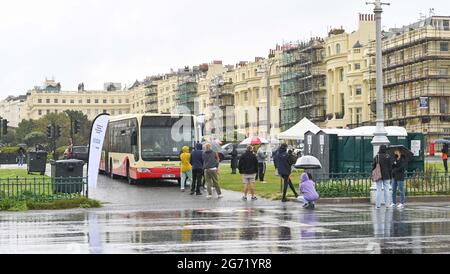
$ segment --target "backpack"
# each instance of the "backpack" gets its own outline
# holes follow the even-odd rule
[[[377,156],[376,161],[376,166],[374,170],[372,172],[372,178],[373,182],[377,182],[381,180],[382,180],[381,165],[380,167],[379,160],[379,156]]]

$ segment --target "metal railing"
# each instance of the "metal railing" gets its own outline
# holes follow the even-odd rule
[[[359,174],[351,174],[335,173],[333,174],[321,174],[313,175],[313,179],[316,183],[316,189],[323,198],[346,198],[350,197],[359,198],[369,198],[372,188],[373,183],[370,174],[361,173]],[[450,176],[444,172],[415,172],[413,173],[407,173],[405,177],[405,192],[406,196],[427,196],[450,195]]]
[[[41,200],[75,199],[81,197],[88,197],[88,180],[84,177],[75,177],[55,178],[43,177],[25,178],[16,177],[12,178],[0,178],[0,200],[4,198],[17,199],[33,198]]]

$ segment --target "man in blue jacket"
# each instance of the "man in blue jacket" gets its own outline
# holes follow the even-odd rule
[[[202,149],[203,147],[201,143],[197,143],[195,151],[194,150],[191,154],[191,161],[193,176],[193,180],[191,188],[191,195],[202,195],[201,191],[200,190],[204,170],[203,169],[203,159],[202,157],[203,153]]]
[[[296,158],[291,154],[286,153],[288,148],[287,144],[282,144],[276,153],[275,152],[274,159],[275,165],[278,171],[278,174],[283,178],[284,182],[283,197],[282,202],[287,202],[286,195],[289,186],[293,192],[297,198],[299,193],[297,193],[293,184],[290,177],[292,170],[292,165],[295,164]]]

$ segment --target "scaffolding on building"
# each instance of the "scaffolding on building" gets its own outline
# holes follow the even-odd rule
[[[391,126],[399,126],[406,127],[409,132],[424,133],[428,138],[428,142],[450,135],[450,114],[449,103],[450,98],[449,81],[450,55],[449,46],[450,38],[449,17],[433,17],[426,19],[400,29],[395,29],[388,33],[383,44],[383,58],[384,86],[386,113],[386,125]]]
[[[178,97],[179,99],[178,104],[183,107],[189,109],[190,113],[193,114],[195,113],[195,98],[197,98],[198,89],[198,85],[197,80],[194,76],[189,76],[191,77],[185,77],[181,83],[180,83],[178,89],[179,87]]]
[[[281,78],[281,125],[282,130],[287,130],[293,126],[305,117],[316,123],[326,122],[326,75],[323,62],[324,58],[324,40],[320,38],[313,38],[305,42],[290,43],[283,46]]]

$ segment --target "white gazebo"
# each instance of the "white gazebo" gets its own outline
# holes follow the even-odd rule
[[[314,133],[314,134],[318,133],[321,129],[316,125],[306,118],[305,118],[288,130],[279,134],[279,139],[282,140],[304,140],[304,136],[306,132],[310,131]]]

